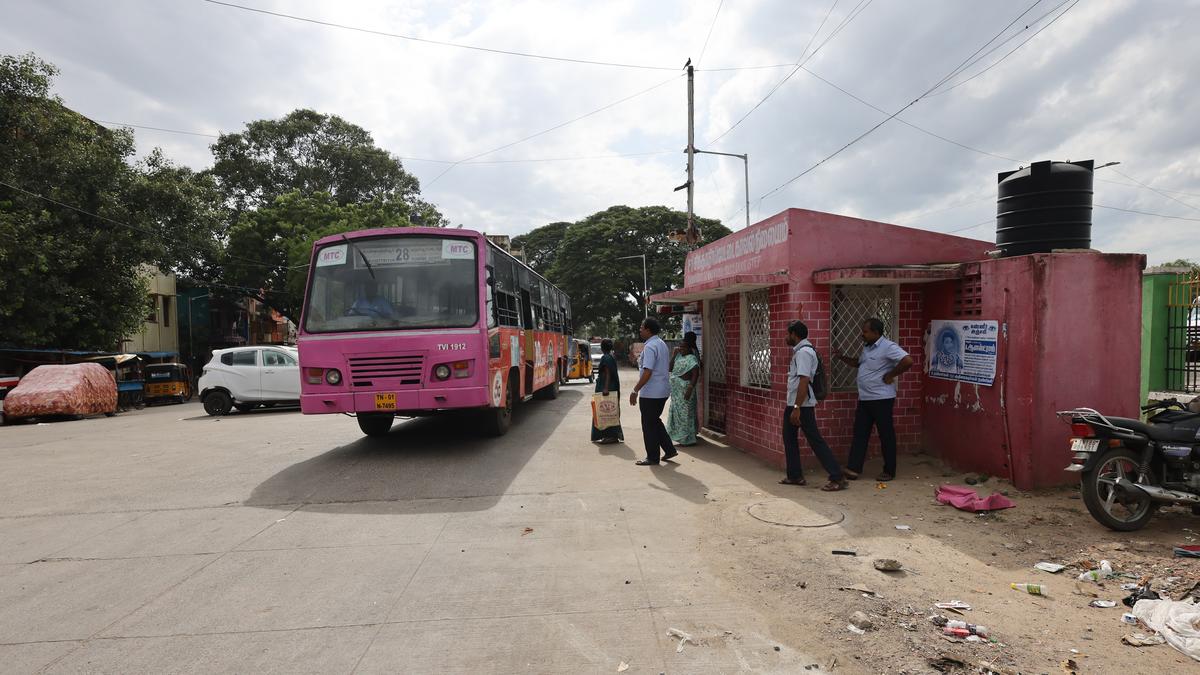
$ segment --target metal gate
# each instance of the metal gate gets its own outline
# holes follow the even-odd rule
[[[1180,277],[1168,285],[1167,320],[1166,384],[1169,391],[1200,393],[1200,272],[1194,272]]]
[[[831,334],[830,338],[831,346],[846,354],[855,355],[862,351],[862,326],[868,318],[879,318],[885,326],[884,334],[896,340],[897,330],[898,286],[841,285],[833,287],[831,294]],[[831,389],[836,392],[857,391],[857,369],[847,366],[837,359],[831,359]]]
[[[719,433],[725,433],[728,395],[727,380],[726,322],[725,299],[708,301],[704,319],[704,367],[703,372],[707,374],[706,383],[704,426]]]

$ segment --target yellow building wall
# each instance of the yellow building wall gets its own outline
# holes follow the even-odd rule
[[[122,350],[128,352],[153,352],[157,351],[178,352],[179,348],[178,309],[177,303],[176,280],[174,275],[165,275],[155,268],[147,266],[144,270],[148,281],[147,318],[140,333],[123,341]]]

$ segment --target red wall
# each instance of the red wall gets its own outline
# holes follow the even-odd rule
[[[1069,427],[1053,416],[1055,411],[1084,406],[1119,415],[1138,417],[1140,358],[1141,274],[1145,261],[1142,255],[1077,252],[1022,256],[980,263],[984,320],[997,320],[1002,324],[995,386],[985,387],[928,379],[924,394],[924,436],[927,447],[953,465],[1011,478],[1020,489],[1061,484],[1072,479],[1061,470],[1069,463]],[[952,318],[953,284],[938,284],[927,292],[925,320]]]

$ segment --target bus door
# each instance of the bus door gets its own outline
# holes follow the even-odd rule
[[[521,289],[522,333],[523,338],[522,343],[523,356],[522,361],[524,370],[523,374],[524,382],[523,394],[527,396],[533,393],[533,387],[535,348],[534,323],[533,310],[530,293],[527,289]]]

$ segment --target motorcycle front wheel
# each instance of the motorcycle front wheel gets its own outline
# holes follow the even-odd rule
[[[1090,514],[1104,526],[1117,531],[1135,531],[1145,526],[1153,516],[1156,509],[1156,503],[1147,496],[1129,494],[1117,488],[1115,484],[1117,477],[1132,482],[1138,482],[1140,455],[1126,447],[1106,449],[1100,457],[1093,471],[1084,472],[1081,477],[1081,488],[1082,498]]]

